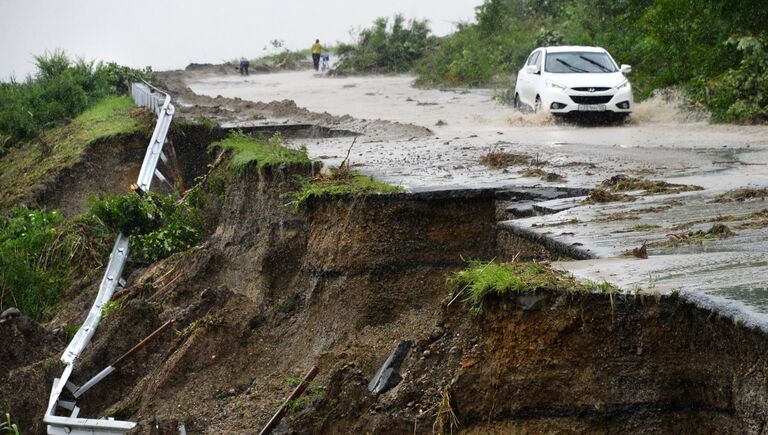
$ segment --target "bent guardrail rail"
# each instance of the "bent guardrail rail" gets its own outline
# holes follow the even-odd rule
[[[75,400],[62,400],[61,396],[65,387],[76,399],[80,394],[74,394],[80,389],[81,395],[85,390],[69,381],[78,357],[90,342],[101,319],[102,307],[109,302],[117,287],[125,284],[121,276],[129,254],[128,237],[120,233],[117,237],[96,297],[87,317],[65,350],[60,359],[65,365],[61,377],[54,379],[44,419],[49,434],[87,434],[98,435],[123,434],[135,426],[134,422],[110,419],[78,418],[80,409]],[[144,82],[132,84],[131,95],[136,105],[146,107],[154,111],[157,116],[157,122],[148,146],[135,188],[138,193],[148,192],[154,175],[165,182],[165,178],[157,169],[158,160],[168,161],[162,151],[175,109],[168,94]],[[69,411],[69,416],[56,415],[59,408]],[[102,378],[89,382],[88,389]]]

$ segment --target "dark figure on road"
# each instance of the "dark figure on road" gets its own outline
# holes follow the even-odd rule
[[[240,71],[241,75],[247,75],[249,74],[248,70],[249,66],[249,62],[245,57],[241,57],[240,62]]]
[[[321,54],[323,49],[320,43],[319,44],[319,39],[317,39],[311,48],[313,63],[315,71],[319,70]]]

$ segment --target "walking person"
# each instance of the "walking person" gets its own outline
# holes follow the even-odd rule
[[[320,62],[321,55],[323,48],[318,39],[316,39],[315,43],[312,45],[311,50],[314,68],[316,72],[319,70]]]
[[[249,74],[248,70],[249,66],[249,62],[245,57],[241,57],[240,62],[240,71],[241,75],[247,75]]]

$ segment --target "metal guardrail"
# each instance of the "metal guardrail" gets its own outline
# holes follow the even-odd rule
[[[61,395],[65,388],[78,398],[77,390],[86,391],[69,381],[76,363],[83,350],[90,342],[101,319],[102,309],[110,300],[117,287],[125,284],[121,276],[129,254],[128,237],[120,233],[117,237],[96,297],[87,317],[61,356],[61,360],[65,365],[62,375],[54,380],[44,419],[49,434],[80,434],[102,435],[123,434],[135,426],[134,422],[105,419],[78,418],[80,409],[75,401],[62,400]],[[157,170],[158,159],[167,160],[162,150],[175,110],[168,94],[144,82],[132,84],[130,93],[136,105],[146,107],[154,111],[158,118],[136,183],[143,192],[148,192],[154,175],[165,181],[165,177]],[[56,415],[59,408],[69,411],[69,416]],[[89,388],[101,378],[88,384]]]

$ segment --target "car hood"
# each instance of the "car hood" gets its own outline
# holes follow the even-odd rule
[[[578,87],[615,87],[628,79],[620,72],[614,73],[578,73],[556,74],[546,74],[545,78],[559,84],[569,88]]]

